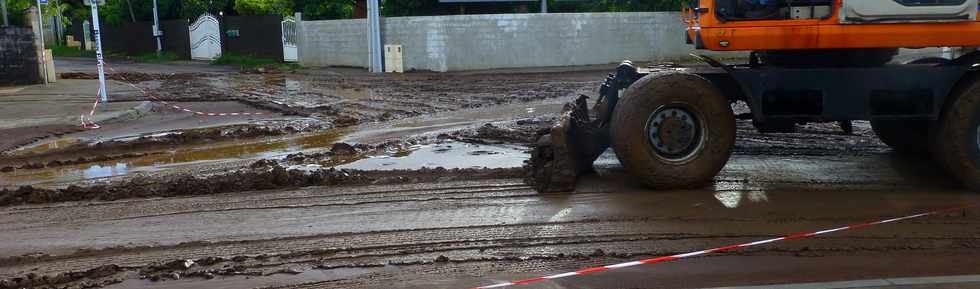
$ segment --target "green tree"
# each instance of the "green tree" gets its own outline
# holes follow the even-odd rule
[[[269,15],[276,14],[284,16],[289,16],[293,14],[293,0],[235,0],[234,9],[239,15]]]
[[[438,15],[442,9],[438,0],[383,0],[382,9],[383,15],[388,17],[409,16],[415,16]]]
[[[203,13],[209,13],[217,15],[219,12],[233,10],[228,8],[233,8],[234,0],[180,0],[180,18],[195,19]]]
[[[307,20],[319,20],[342,19],[348,19],[352,17],[354,4],[353,0],[294,0],[295,9],[303,13],[303,18]]]

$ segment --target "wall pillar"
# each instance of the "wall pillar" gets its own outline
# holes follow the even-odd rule
[[[34,38],[35,49],[37,64],[38,79],[45,80],[47,75],[44,72],[46,68],[43,47],[43,42],[42,38],[43,32],[43,27],[40,27],[38,22],[39,18],[38,9],[35,7],[31,7],[27,9],[26,17],[26,21],[31,28]]]

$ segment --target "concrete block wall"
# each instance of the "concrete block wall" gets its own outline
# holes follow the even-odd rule
[[[353,19],[351,20],[299,21],[298,29],[299,37],[298,51],[300,64],[306,66],[335,66],[368,67],[368,52],[367,23],[366,19]]]
[[[37,52],[34,34],[31,28],[8,26],[0,27],[0,85],[19,84],[31,84],[40,82],[39,66],[37,60]]]
[[[385,44],[401,44],[404,49],[404,66],[406,70],[451,71],[502,68],[562,66],[617,63],[625,59],[640,61],[653,61],[687,59],[692,47],[684,43],[683,26],[678,12],[650,12],[645,13],[579,13],[471,15],[385,18],[383,24],[383,40]],[[300,64],[307,66],[343,66],[366,67],[368,59],[366,20],[301,21]]]
[[[383,22],[383,44],[399,44],[403,46],[404,70],[452,71],[503,68],[566,66],[616,63],[626,59],[637,61],[693,61],[689,54],[693,52],[719,57],[735,57],[748,55],[743,52],[713,52],[694,49],[685,42],[683,24],[677,12],[646,12],[642,13],[576,13],[471,15],[385,18]],[[341,66],[368,67],[367,24],[365,18],[356,20],[300,21],[300,63],[305,66]],[[939,55],[939,48],[909,50],[904,48],[897,60],[910,59]]]

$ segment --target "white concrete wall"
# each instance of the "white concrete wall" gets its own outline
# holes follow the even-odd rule
[[[626,59],[637,61],[691,61],[690,52],[724,57],[743,56],[747,53],[724,53],[696,50],[685,42],[683,25],[678,12],[651,12],[647,13],[576,13],[472,15],[386,18],[383,23],[383,43],[403,45],[404,70],[451,71],[504,68],[564,66],[617,63]],[[305,66],[341,66],[368,67],[367,22],[363,19],[356,20],[300,21],[300,63]],[[903,49],[900,59],[939,55],[938,49],[925,49],[909,50]]]
[[[355,19],[353,20],[304,21],[298,21],[298,40],[299,64],[306,66],[339,66],[368,67],[367,23],[365,19]]]
[[[500,68],[560,66],[618,63],[625,59],[640,61],[653,61],[686,59],[693,47],[684,43],[683,25],[677,12],[652,12],[648,13],[583,13],[474,15],[385,18],[383,25],[384,44],[401,44],[404,48],[405,69],[448,71]],[[366,20],[301,21],[300,63],[305,66],[367,66],[367,49]]]

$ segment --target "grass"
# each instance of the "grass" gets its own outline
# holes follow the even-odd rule
[[[220,65],[238,65],[245,69],[262,68],[273,68],[287,70],[295,70],[301,67],[297,64],[293,63],[282,63],[270,58],[265,58],[248,55],[244,55],[232,53],[226,53],[210,63]]]
[[[155,63],[174,61],[181,59],[176,53],[167,51],[163,51],[158,56],[156,52],[149,53],[145,53],[134,56],[133,59],[138,62]]]
[[[94,58],[96,55],[95,51],[88,51],[82,50],[78,47],[70,47],[62,45],[54,45],[52,46],[48,46],[47,48],[51,49],[53,56],[58,57],[85,57]]]

